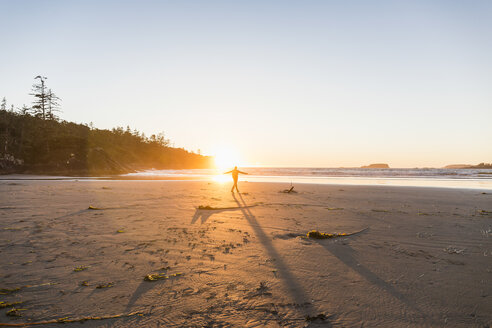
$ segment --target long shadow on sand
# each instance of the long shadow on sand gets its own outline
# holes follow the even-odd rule
[[[405,296],[399,292],[393,287],[367,268],[358,262],[355,257],[356,252],[349,246],[331,242],[327,240],[315,240],[319,245],[323,247],[343,263],[356,272],[365,279],[379,288],[385,291],[395,298],[399,300],[414,310],[418,310],[414,303],[405,298]],[[350,237],[353,241],[365,232],[362,232]],[[304,196],[301,197],[315,202],[319,202],[319,200]],[[374,220],[374,217],[370,215],[363,215],[366,217]],[[362,230],[366,232],[366,229]]]
[[[327,241],[317,241],[317,243],[323,247],[339,260],[369,282],[398,300],[417,313],[422,313],[415,303],[407,298],[391,285],[386,282],[373,272],[363,265],[358,262],[355,257],[356,252],[349,246]]]
[[[166,282],[164,281],[160,281],[150,282],[142,281],[135,291],[133,293],[126,307],[125,311],[127,312],[131,310],[133,306],[140,297],[148,292],[153,289]]]
[[[191,224],[193,224],[200,219],[201,220],[201,224],[205,223],[208,219],[208,218],[214,214],[220,213],[228,211],[236,211],[240,209],[238,208],[226,208],[224,209],[215,209],[211,210],[197,209],[196,210],[193,217],[191,221]]]
[[[396,289],[366,267],[359,263],[356,258],[356,252],[349,246],[331,242],[327,240],[317,240],[316,242],[323,247],[334,256],[343,263],[369,282],[390,295],[421,316],[420,317],[429,321],[429,319],[417,305],[416,303],[406,297]],[[362,214],[367,218],[374,220],[375,218],[371,215],[353,212],[356,214]],[[301,197],[315,202],[319,202],[319,200],[304,196]],[[353,239],[358,238],[359,234],[349,238]]]
[[[271,258],[275,259],[274,263],[283,281],[286,288],[289,292],[295,303],[302,305],[310,305],[310,300],[305,293],[292,274],[271,242],[271,240],[262,229],[256,218],[252,213],[241,195],[239,194],[240,202],[234,194],[233,195],[234,199],[242,213],[254,231],[259,240],[264,247]]]

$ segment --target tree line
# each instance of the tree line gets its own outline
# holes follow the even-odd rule
[[[0,110],[13,112],[17,111],[20,115],[27,115],[27,114],[47,120],[58,120],[59,118],[55,113],[61,112],[60,105],[61,100],[51,89],[46,86],[47,77],[39,75],[34,78],[35,82],[32,86],[32,93],[28,94],[34,97],[34,99],[31,106],[29,107],[24,104],[22,107],[16,109],[12,103],[8,109],[6,97],[3,97],[2,101],[0,104]]]
[[[47,78],[40,75],[35,78],[32,90],[33,101],[30,107],[24,105],[20,108],[8,107],[5,97],[0,104],[0,173],[26,173],[49,174],[84,175],[118,174],[147,169],[174,169],[207,168],[212,167],[212,158],[170,146],[170,142],[163,133],[147,137],[135,129],[116,127],[111,130],[95,128],[92,124],[79,124],[62,120],[57,114],[61,112],[60,99],[46,84]]]

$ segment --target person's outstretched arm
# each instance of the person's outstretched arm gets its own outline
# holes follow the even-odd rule
[[[247,175],[249,173],[243,172],[238,170],[238,172],[242,174],[246,174]]]
[[[227,174],[232,173],[232,169],[231,171],[225,172],[222,174]]]

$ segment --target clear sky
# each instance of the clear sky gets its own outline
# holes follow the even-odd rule
[[[207,154],[227,156],[227,151],[235,152],[240,164],[279,166],[314,166],[319,167],[352,166],[381,162],[397,167],[441,166],[454,163],[492,162],[492,1],[352,1],[348,0],[332,1],[101,1],[32,1],[0,0],[0,95],[17,106],[32,102],[28,94],[35,75],[48,76],[47,84],[62,100],[63,118],[70,121],[90,123],[101,129],[128,125],[149,135],[163,131],[177,146]]]

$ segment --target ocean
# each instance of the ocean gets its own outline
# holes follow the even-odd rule
[[[313,168],[259,167],[241,167],[239,169],[249,174],[240,176],[240,181],[257,182],[274,182],[286,184],[301,184],[299,183],[350,185],[378,185],[401,186],[428,187],[458,188],[492,190],[492,169],[452,169],[418,168],[375,169],[353,168]],[[124,175],[123,177],[142,178],[148,179],[153,177],[157,178],[188,179],[209,180],[221,182],[227,182],[231,180],[230,175],[224,175],[222,171],[215,169],[193,169],[191,170],[148,170]]]

